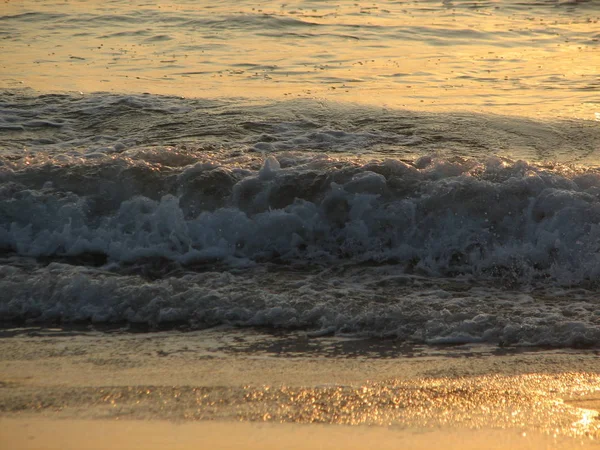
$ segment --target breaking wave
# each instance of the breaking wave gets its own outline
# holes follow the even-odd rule
[[[421,158],[408,163],[395,159],[364,161],[311,154],[281,154],[264,158],[235,153],[216,159],[177,149],[165,149],[90,158],[57,157],[51,160],[3,161],[0,194],[0,245],[4,252],[36,258],[73,257],[92,254],[109,264],[129,264],[148,259],[159,259],[185,265],[216,262],[244,268],[258,262],[319,263],[352,262],[394,263],[400,273],[440,276],[468,275],[485,278],[501,278],[516,283],[552,282],[561,285],[594,284],[600,274],[600,174],[593,170],[578,170],[564,166],[543,166],[492,157],[485,160]]]
[[[340,334],[375,336],[429,344],[483,342],[505,345],[600,346],[600,308],[597,295],[600,276],[600,171],[593,164],[599,136],[596,123],[538,122],[526,119],[458,114],[445,116],[306,102],[261,105],[150,96],[88,95],[31,95],[20,92],[0,93],[0,242],[0,324],[97,323],[131,326],[204,328],[219,325],[306,330],[309,335]]]

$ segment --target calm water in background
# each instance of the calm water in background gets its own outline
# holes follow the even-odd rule
[[[0,24],[0,250],[0,319],[14,323],[120,323],[201,328],[223,324],[395,338],[426,344],[476,342],[522,345],[600,346],[600,174],[598,170],[600,92],[599,77],[600,7],[597,2],[343,2],[249,3],[15,2],[4,2]]]
[[[225,2],[63,1],[4,1],[1,22],[1,86],[8,87],[30,86],[39,91],[60,90],[77,91],[144,92],[191,97],[222,98],[228,96],[282,99],[292,97],[358,102],[383,106],[416,108],[435,111],[458,110],[550,117],[574,117],[590,120],[600,109],[598,68],[600,64],[600,5],[595,1],[413,1],[359,2],[342,0],[337,2],[315,1],[270,2],[248,1]]]

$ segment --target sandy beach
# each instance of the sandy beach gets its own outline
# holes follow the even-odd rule
[[[444,441],[444,448],[596,448],[600,432],[600,365],[596,350],[505,349],[478,345],[443,347],[406,347],[391,341],[374,341],[336,337],[311,338],[302,332],[276,336],[254,331],[223,329],[188,332],[129,333],[114,331],[16,329],[4,331],[0,344],[1,375],[0,384],[0,435],[3,449],[195,448],[199,445],[217,449],[236,448],[367,448],[376,440],[379,448],[434,448]]]
[[[385,1],[271,1],[4,0],[0,18],[0,208],[0,450],[267,449],[600,449],[600,49],[599,0]]]
[[[69,449],[103,450],[108,448],[117,450],[166,449],[187,450],[202,447],[221,450],[238,448],[249,449],[287,449],[291,450],[316,449],[359,449],[372,448],[375,442],[377,447],[384,450],[402,448],[416,450],[439,448],[441,441],[444,449],[505,449],[509,448],[530,449],[574,448],[597,448],[587,442],[581,443],[567,439],[558,439],[537,433],[521,433],[491,430],[480,431],[466,430],[448,430],[404,431],[378,427],[362,427],[354,428],[317,425],[258,424],[227,422],[173,423],[161,421],[111,421],[28,419],[1,419],[0,424],[0,434],[4,443],[11,443],[9,448],[28,449]]]

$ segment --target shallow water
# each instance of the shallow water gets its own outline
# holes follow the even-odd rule
[[[497,2],[399,2],[380,4],[326,3],[206,5],[201,3],[146,5],[121,2],[9,3],[3,15],[0,108],[0,320],[10,323],[90,323],[199,328],[225,324],[286,330],[305,329],[314,336],[335,334],[393,338],[419,344],[482,342],[502,345],[599,346],[600,342],[598,279],[600,272],[600,192],[597,75],[598,8],[594,2]]]

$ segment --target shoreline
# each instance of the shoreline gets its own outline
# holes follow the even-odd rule
[[[176,363],[183,369],[170,374],[179,385],[199,383],[197,378],[191,379],[189,373],[208,375],[218,366],[244,367],[247,384],[283,384],[304,385],[303,381],[321,383],[331,376],[324,366],[336,367],[353,382],[432,377],[460,377],[498,374],[510,376],[534,373],[546,374],[563,373],[568,365],[570,372],[600,372],[600,348],[566,348],[514,346],[508,347],[478,343],[451,345],[408,344],[392,339],[325,335],[315,337],[306,332],[275,332],[251,328],[221,326],[202,330],[170,330],[133,332],[120,329],[72,327],[54,328],[33,327],[23,328],[4,328],[0,330],[0,360],[5,364],[2,378],[30,376],[28,384],[52,384],[56,380],[44,378],[46,368],[59,366],[69,382],[81,386],[89,385],[90,379],[79,379],[77,375],[83,367],[101,374],[110,373],[110,379],[91,380],[93,385],[100,385],[111,380],[117,383],[128,382],[132,377],[154,382],[161,380],[166,361]],[[276,379],[267,369],[281,365],[289,366],[300,372],[295,378]],[[241,374],[232,369],[218,379],[218,385],[237,386],[241,381]],[[201,385],[211,385],[211,377],[203,377]],[[39,371],[31,371],[31,365],[36,365]]]
[[[449,444],[444,448],[594,448],[600,435],[600,364],[596,350],[544,349],[510,351],[483,345],[465,345],[452,347],[398,346],[393,342],[366,340],[335,337],[308,338],[303,332],[278,335],[223,327],[218,329],[190,332],[127,333],[71,332],[64,330],[12,330],[12,336],[0,337],[0,435],[16,449],[42,448],[160,448],[192,448],[200,438],[212,448],[282,448],[314,448],[317,442],[324,448],[339,448],[342,439],[346,448],[363,448],[376,439],[382,448],[432,448],[441,440]],[[88,447],[80,447],[85,436]]]

